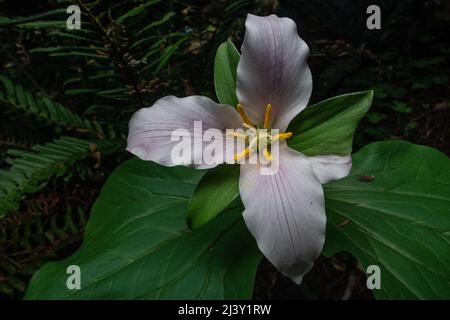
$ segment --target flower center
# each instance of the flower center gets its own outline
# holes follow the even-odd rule
[[[242,105],[238,103],[237,108],[243,122],[243,126],[248,129],[244,134],[233,132],[227,133],[227,135],[231,135],[248,142],[248,146],[242,152],[234,154],[234,161],[238,161],[254,152],[261,152],[269,162],[272,160],[272,155],[270,151],[272,143],[290,138],[292,136],[292,132],[278,133],[272,134],[272,129],[270,128],[270,124],[272,109],[272,105],[267,103],[263,126],[261,129],[251,121],[245,111]]]

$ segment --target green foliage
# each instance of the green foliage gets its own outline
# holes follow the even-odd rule
[[[13,254],[14,259],[1,259],[0,264],[0,272],[4,278],[0,285],[0,294],[9,298],[19,298],[25,293],[30,275],[39,269],[42,260],[55,259],[59,251],[80,241],[88,218],[86,208],[75,202],[61,204],[56,200],[49,206],[40,199],[27,202],[27,210],[19,215],[12,214],[0,222],[0,252],[5,255]]]
[[[428,136],[433,136],[437,137],[435,145],[442,150],[446,150],[446,134],[440,125],[436,125],[436,121],[429,118],[446,119],[445,112],[438,107],[445,98],[448,79],[447,73],[448,55],[443,45],[431,37],[425,40],[421,39],[419,43],[426,48],[427,55],[417,52],[413,55],[406,55],[397,48],[397,41],[394,47],[376,54],[371,60],[371,64],[366,61],[363,65],[358,65],[350,74],[340,76],[340,91],[374,89],[374,99],[371,111],[378,115],[370,114],[363,123],[363,129],[356,135],[356,146],[361,147],[369,140],[388,139],[392,137],[408,139],[421,144],[431,144],[425,141]],[[406,128],[410,122],[415,122],[420,119],[415,128]],[[350,59],[357,59],[349,57],[341,62],[348,64]],[[433,112],[432,108],[438,108],[437,112]],[[347,48],[340,50],[348,53]],[[330,82],[329,78],[323,81]]]
[[[26,90],[19,84],[14,84],[7,78],[0,75],[0,82],[2,85],[0,88],[0,101],[2,104],[21,117],[30,117],[38,123],[59,127],[63,127],[68,130],[75,130],[81,132],[91,133],[100,137],[104,137],[104,130],[97,122],[84,119],[69,109],[59,104],[52,101],[46,97],[35,97],[31,92]],[[113,132],[111,128],[109,132]]]
[[[116,141],[94,140],[85,140],[69,137],[63,137],[56,141],[43,145],[37,145],[33,146],[33,151],[17,150],[12,149],[7,152],[9,156],[6,160],[11,166],[9,170],[0,169],[0,218],[4,216],[7,212],[18,209],[19,203],[24,194],[36,192],[44,187],[49,178],[53,176],[61,176],[66,172],[67,168],[78,160],[86,158],[96,151],[110,153],[114,151],[120,145]]]
[[[124,164],[111,176],[95,206],[87,228],[85,241],[82,247],[69,259],[48,264],[35,274],[27,295],[28,299],[139,298],[249,298],[254,274],[260,255],[240,216],[243,209],[241,202],[235,202],[218,217],[194,231],[188,231],[185,222],[186,204],[204,172],[181,167],[167,168],[135,159]],[[354,166],[349,177],[325,185],[326,206],[328,219],[325,253],[329,255],[345,250],[355,255],[365,267],[374,264],[381,268],[381,289],[374,292],[378,298],[448,298],[449,266],[447,251],[449,240],[448,230],[450,193],[449,176],[450,162],[446,156],[436,150],[404,142],[371,143],[354,156]],[[71,291],[66,288],[66,266],[76,263],[81,266],[84,276],[81,290]]]
[[[239,165],[231,165],[223,164],[207,171],[196,188],[194,193],[189,202],[188,207],[188,225],[193,229],[200,227],[219,214],[235,200],[239,197]]]
[[[64,261],[48,263],[34,275],[25,298],[30,299],[216,299],[248,299],[252,295],[255,272],[261,256],[240,215],[241,211],[239,202],[227,209],[221,217],[194,231],[188,231],[185,221],[187,202],[204,172],[182,167],[167,168],[148,162],[134,159],[125,163],[115,171],[105,185],[93,209],[85,234],[83,245],[76,253]],[[67,276],[66,269],[69,264],[78,264],[83,271],[81,290],[69,290],[66,285]]]
[[[392,105],[391,104],[391,108],[395,111],[399,113],[408,113],[412,112],[412,108],[410,107],[405,103],[398,101],[394,101]]]
[[[370,265],[378,265],[381,270],[381,290],[374,290],[375,297],[385,299],[450,299],[450,258],[448,251],[450,240],[450,161],[446,155],[434,149],[399,141],[373,143],[365,147],[353,157],[353,167],[349,176],[341,180],[329,183],[325,186],[327,218],[328,217],[325,254],[331,255],[340,251],[348,251],[356,256],[365,270]]]
[[[309,106],[296,117],[290,124],[288,130],[294,132],[293,137],[288,140],[288,145],[292,148],[297,150],[308,156],[332,154],[343,156],[351,154],[354,133],[359,122],[368,111],[372,103],[373,91],[367,91],[342,95],[328,99],[314,105]]]
[[[214,81],[217,98],[220,103],[236,106],[238,102],[236,94],[236,79],[237,67],[239,60],[239,53],[231,40],[228,41],[221,44],[217,50],[214,66]]]
[[[52,130],[46,130],[46,128],[33,128],[28,126],[22,121],[16,121],[14,122],[6,122],[1,124],[0,131],[0,159],[4,160],[6,155],[6,151],[10,148],[25,150],[29,150],[33,144],[40,144],[50,140],[52,138],[53,134]]]
[[[12,28],[37,29],[50,35],[42,45],[33,47],[30,52],[35,58],[48,57],[55,59],[55,63],[68,65],[67,70],[62,76],[66,94],[75,95],[83,101],[96,100],[98,104],[126,103],[126,108],[131,103],[143,106],[148,103],[147,99],[158,83],[151,81],[169,62],[173,56],[177,56],[180,45],[189,40],[189,35],[183,32],[173,32],[169,21],[173,15],[171,4],[163,1],[127,2],[111,7],[101,2],[77,2],[83,12],[81,29],[76,31],[66,30],[65,21],[67,15],[59,10],[53,10],[30,17],[13,19],[9,18],[0,19],[0,24]],[[161,18],[160,13],[165,11],[167,13]],[[127,109],[131,114],[134,109]]]

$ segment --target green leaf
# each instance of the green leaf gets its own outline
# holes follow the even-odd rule
[[[240,56],[238,51],[231,40],[228,40],[221,44],[217,50],[214,63],[214,81],[216,94],[219,102],[223,104],[227,104],[232,106],[236,106],[239,103],[236,95],[236,80],[237,68]]]
[[[238,201],[222,215],[210,223],[194,231],[188,231],[186,224],[186,212],[187,202],[204,172],[182,167],[168,168],[133,158],[119,167],[109,178],[93,208],[87,227],[83,244],[72,256],[63,261],[46,263],[33,277],[25,298],[30,299],[240,299],[251,297],[256,269],[261,256],[241,217],[241,205]],[[70,265],[78,265],[81,270],[81,290],[69,290],[66,285],[67,277],[66,269]]]
[[[225,164],[209,170],[203,177],[196,189],[188,205],[188,225],[193,229],[200,227],[215,217],[225,209],[232,202],[239,197],[239,165],[229,165]]]
[[[293,137],[287,140],[289,146],[294,149],[299,151],[308,156],[331,154],[336,155],[343,156],[351,154],[353,137],[355,131],[359,122],[369,109],[372,101],[373,91],[369,91],[346,94],[334,97],[310,106],[300,113],[291,123],[287,131],[291,131],[294,133]]]
[[[340,251],[348,251],[357,257],[365,270],[370,265],[378,265],[381,270],[381,290],[373,290],[376,298],[403,299],[450,299],[450,161],[446,155],[432,148],[399,141],[372,143],[353,156],[353,168],[351,174],[344,179],[327,184],[325,189],[328,224],[324,254],[331,255]]]

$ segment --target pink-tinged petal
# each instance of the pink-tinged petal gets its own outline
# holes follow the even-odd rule
[[[318,178],[321,183],[324,184],[330,181],[340,179],[348,175],[351,169],[352,165],[352,160],[351,156],[322,155],[318,156],[310,157],[307,159],[311,162],[314,172]]]
[[[307,58],[309,54],[309,49],[306,43],[299,37],[295,22],[288,18],[280,18],[274,15],[263,17],[248,14],[246,21],[246,31],[241,50],[242,51],[237,71],[237,96],[241,104],[245,107],[249,117],[259,125],[263,125],[266,106],[270,103],[273,107],[272,116],[272,127],[284,131],[292,119],[307,106],[312,90],[312,79],[310,70],[307,64]]]
[[[214,129],[222,134],[224,145],[226,140],[223,134],[225,130],[240,127],[241,121],[239,114],[230,106],[218,104],[206,97],[200,96],[193,96],[182,98],[168,96],[158,100],[151,108],[143,108],[137,111],[130,120],[127,144],[127,150],[144,160],[150,160],[166,166],[172,166],[181,164],[173,161],[172,153],[175,147],[180,144],[184,136],[192,137],[191,154],[180,152],[181,156],[186,156],[182,164],[200,169],[213,167],[218,165],[205,163],[202,158],[204,150],[214,139],[205,143],[204,139],[213,136],[209,132]],[[172,141],[173,132],[178,132],[179,141]],[[202,148],[194,148],[194,142],[201,142],[203,138]],[[201,121],[201,127],[197,124]]]
[[[324,204],[324,196],[322,186],[315,175],[307,158],[300,153],[289,148],[285,145],[280,145],[279,156],[279,167],[276,175],[261,175],[258,165],[241,165],[241,172],[239,185],[241,198],[245,207],[243,214],[246,225],[256,240],[259,248],[266,257],[277,269],[297,283],[301,282],[303,275],[309,271],[322,249],[325,237],[326,218]]]

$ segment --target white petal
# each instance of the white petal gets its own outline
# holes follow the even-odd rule
[[[238,66],[237,75],[237,95],[240,102],[245,108],[250,118],[259,125],[263,124],[266,105],[270,103],[273,107],[272,116],[272,127],[284,131],[293,117],[294,117],[306,107],[312,91],[312,77],[306,60],[309,54],[308,45],[298,36],[296,24],[290,18],[279,18],[274,15],[263,17],[248,14],[246,21],[246,32],[241,50],[242,52]]]
[[[241,198],[245,207],[243,215],[248,228],[256,240],[260,250],[277,269],[297,283],[301,282],[303,275],[311,269],[315,260],[319,255],[324,245],[326,220],[324,204],[324,196],[322,186],[315,175],[307,158],[300,153],[289,148],[285,145],[280,145],[279,162],[279,169],[275,175],[261,175],[258,165],[241,165],[240,188]]]
[[[171,140],[172,133],[176,130],[184,130],[192,139],[191,156],[185,159],[185,165],[189,165],[197,168],[211,168],[218,164],[207,164],[202,161],[202,155],[205,147],[209,142],[203,143],[203,148],[198,149],[193,147],[194,140],[200,141],[206,130],[211,129],[217,129],[224,133],[226,129],[232,129],[240,127],[241,121],[238,113],[230,106],[218,104],[206,97],[198,96],[192,96],[184,98],[178,98],[174,96],[168,96],[159,100],[150,108],[144,108],[137,111],[130,120],[129,127],[129,133],[127,143],[127,150],[144,160],[151,160],[163,165],[172,166],[179,164],[174,162],[171,155],[174,148],[179,142]],[[201,121],[201,128],[193,126],[196,121]]]
[[[351,156],[322,155],[308,158],[312,165],[314,172],[322,184],[324,184],[330,181],[340,179],[348,175],[351,169],[352,165],[352,160]]]

